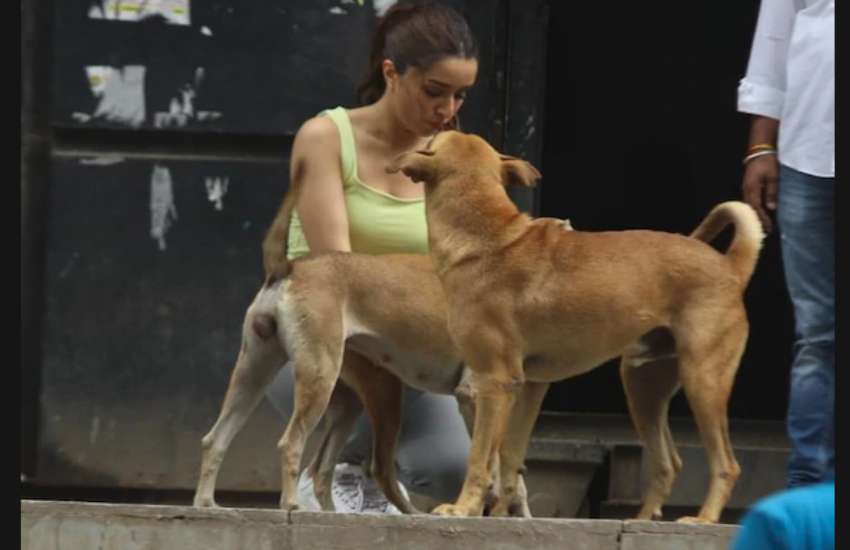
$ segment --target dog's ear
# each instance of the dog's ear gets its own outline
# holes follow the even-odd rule
[[[429,150],[420,150],[406,153],[396,157],[386,168],[386,172],[391,173],[402,172],[415,182],[420,182],[429,181],[434,177],[436,163],[433,157],[436,152]]]
[[[499,155],[502,162],[502,180],[504,185],[519,185],[527,187],[534,186],[541,177],[540,172],[532,165],[526,161],[518,158],[506,155]]]

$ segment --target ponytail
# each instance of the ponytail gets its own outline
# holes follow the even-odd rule
[[[375,102],[383,95],[386,85],[383,75],[382,63],[385,58],[386,40],[388,32],[420,7],[414,4],[406,4],[396,3],[380,18],[372,38],[367,76],[357,88],[357,96],[361,105],[367,105]]]
[[[435,62],[445,57],[456,56],[466,59],[477,59],[478,47],[464,18],[448,5],[429,3],[395,3],[379,20],[371,41],[369,61],[366,77],[357,88],[357,98],[361,105],[368,105],[380,99],[386,88],[382,64],[385,59],[391,59],[400,75],[410,66],[426,69]]]

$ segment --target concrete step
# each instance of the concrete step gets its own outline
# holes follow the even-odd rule
[[[533,516],[543,518],[629,518],[636,512],[646,480],[646,467],[641,446],[628,415],[550,413],[543,412],[537,422],[527,455],[529,502]],[[185,505],[190,503],[197,474],[199,452],[193,447],[180,470],[179,483],[131,481],[131,473],[144,471],[141,465],[115,463],[110,466],[117,476],[69,476],[64,478],[67,485],[56,484],[67,468],[45,464],[38,478],[22,484],[22,495],[27,498]],[[735,522],[751,502],[784,485],[784,463],[788,451],[783,422],[734,420],[730,421],[731,437],[743,472],[723,520]],[[263,439],[239,440],[225,461],[218,493],[220,502],[234,506],[272,509],[276,507],[279,492],[279,467],[273,438],[268,431]],[[689,418],[672,418],[670,424],[685,466],[664,509],[671,518],[693,513],[700,504],[707,488],[708,472],[706,461],[693,420]],[[429,509],[435,503],[412,493],[412,500],[422,509]]]
[[[784,449],[743,447],[733,449],[742,472],[724,512],[722,519],[729,522],[737,522],[749,506],[757,500],[769,494],[784,488],[788,451]],[[611,451],[609,462],[609,476],[607,497],[599,517],[613,518],[632,517],[639,507],[642,492],[648,481],[648,466],[643,449],[639,446],[617,445]],[[700,507],[708,489],[710,474],[704,448],[694,445],[680,445],[678,450],[683,462],[683,468],[676,480],[665,505],[665,516],[676,517],[683,515],[693,515]]]
[[[620,444],[639,444],[639,439],[629,417],[621,414],[596,414],[574,413],[542,412],[539,416],[534,429],[534,437],[565,442],[597,443],[609,446]],[[736,448],[759,448],[788,449],[789,445],[785,431],[785,425],[783,421],[734,419],[729,420],[731,441]],[[699,435],[693,417],[670,417],[669,424],[677,445],[700,445]]]
[[[641,444],[628,416],[623,415],[544,413],[538,419],[528,453],[528,471],[529,503],[534,517],[589,517],[622,519],[633,517],[638,511],[642,494],[648,478],[648,468]],[[730,436],[742,474],[721,519],[735,523],[754,501],[784,487],[786,462],[789,450],[783,422],[742,420],[731,419]],[[684,465],[664,509],[665,519],[696,514],[706,494],[709,480],[709,468],[693,418],[670,418],[671,429]]]
[[[593,550],[726,550],[738,527],[729,525],[692,526],[673,523],[605,520],[469,518],[441,518],[427,515],[399,516],[297,512],[245,509],[202,509],[174,506],[110,504],[22,500],[21,505],[21,550],[45,550],[98,548],[102,550],[148,549],[165,550],[230,550],[239,549],[264,550],[338,549],[343,550],[402,549],[491,548],[501,550],[552,549]]]

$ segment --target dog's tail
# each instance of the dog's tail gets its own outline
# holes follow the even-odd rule
[[[731,223],[735,225],[735,234],[733,240],[726,253],[740,281],[743,289],[747,284],[755,268],[764,237],[762,226],[754,209],[746,203],[738,201],[728,201],[715,206],[708,215],[690,236],[705,242],[710,242],[724,229]]]
[[[262,245],[265,280],[264,286],[268,287],[277,281],[288,276],[292,269],[291,264],[287,256],[290,224],[298,193],[299,185],[291,184],[289,189],[285,195],[275,217],[266,233]]]

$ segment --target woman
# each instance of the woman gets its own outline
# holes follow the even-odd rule
[[[463,17],[448,6],[396,4],[381,18],[372,41],[368,76],[357,90],[361,106],[350,110],[339,106],[306,121],[295,135],[291,158],[291,185],[300,180],[301,189],[289,234],[289,258],[294,258],[310,252],[345,251],[372,254],[397,253],[428,253],[423,186],[414,184],[403,174],[387,174],[384,167],[399,154],[424,147],[431,136],[439,130],[457,126],[457,114],[478,73],[477,46]],[[460,490],[465,473],[469,438],[454,397],[424,393],[405,387],[404,406],[398,449],[399,479],[413,491],[440,501],[452,501]],[[371,480],[366,480],[358,464],[371,454],[371,430],[367,419],[361,414],[352,437],[342,452],[332,492],[345,511],[396,511]],[[283,368],[267,392],[268,399],[288,419],[292,410],[292,369]]]

